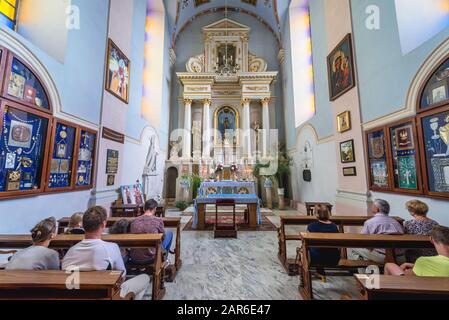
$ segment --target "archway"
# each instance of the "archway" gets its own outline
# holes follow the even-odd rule
[[[170,167],[167,171],[166,176],[166,196],[167,200],[175,199],[176,197],[176,191],[177,179],[179,175],[178,170],[178,169],[174,167]]]

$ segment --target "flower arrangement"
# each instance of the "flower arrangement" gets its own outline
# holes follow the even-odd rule
[[[232,164],[230,167],[230,169],[231,173],[235,173],[234,174],[238,172],[239,170],[238,166],[236,164]]]

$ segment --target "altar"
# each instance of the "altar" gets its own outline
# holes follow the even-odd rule
[[[251,181],[221,181],[217,182],[202,182],[198,192],[198,196],[194,201],[194,212],[192,228],[200,230],[205,230],[206,213],[207,205],[214,205],[218,199],[233,199],[237,205],[246,205],[248,212],[248,226],[251,228],[257,228],[257,226],[262,224],[261,207],[261,201],[255,191],[255,183]]]

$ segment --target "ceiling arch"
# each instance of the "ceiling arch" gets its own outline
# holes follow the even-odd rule
[[[252,16],[256,18],[269,29],[273,33],[280,43],[282,37],[281,32],[282,26],[286,18],[287,13],[291,0],[251,0],[251,1],[237,0],[163,0],[167,14],[172,38],[174,44],[180,32],[191,22],[201,15],[224,10],[225,6],[228,6],[229,10],[238,11]],[[196,3],[203,3],[197,6]],[[253,1],[255,5],[250,4]]]

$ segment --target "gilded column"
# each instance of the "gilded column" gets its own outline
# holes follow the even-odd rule
[[[194,102],[190,99],[184,99],[185,108],[184,123],[184,128],[183,149],[182,154],[184,159],[190,159],[191,157],[191,139],[192,117],[192,102]]]

